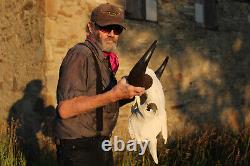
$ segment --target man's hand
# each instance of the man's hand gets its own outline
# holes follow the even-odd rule
[[[67,100],[61,101],[58,106],[59,114],[62,119],[66,119],[77,115],[81,113],[90,111],[98,107],[100,107],[108,104],[112,102],[115,102],[122,99],[130,99],[134,97],[135,96],[139,96],[143,94],[145,90],[144,88],[140,87],[135,87],[127,83],[125,78],[124,78],[119,81],[117,85],[111,89],[111,90],[104,93],[92,96],[80,96]]]
[[[141,87],[135,87],[131,85],[130,85],[127,83],[125,78],[124,78],[120,80],[116,86],[111,89],[112,95],[113,97],[112,98],[113,102],[123,99],[130,99],[134,97],[135,96],[140,96],[145,92],[145,88]]]

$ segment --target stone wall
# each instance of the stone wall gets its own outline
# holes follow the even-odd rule
[[[43,1],[37,0],[1,0],[0,5],[0,41],[1,39],[0,48],[0,109],[1,119],[6,116],[8,111],[13,104],[24,95],[27,84],[31,81],[35,79],[41,80],[45,86],[46,82],[44,72],[45,74],[45,70],[44,51],[45,53],[44,44],[44,6]]]
[[[250,38],[247,16],[249,12],[249,6],[243,3],[220,0],[218,6],[218,15],[219,31],[210,31],[197,27],[194,21],[194,8],[183,0],[176,1],[158,0],[158,23],[145,22],[130,20],[126,20],[127,30],[120,36],[119,51],[121,65],[117,74],[118,79],[127,74],[134,64],[144,52],[154,39],[158,39],[158,45],[153,58],[149,65],[152,69],[156,69],[166,55],[170,56],[169,64],[161,80],[165,91],[169,133],[176,132],[180,133],[193,131],[199,128],[210,126],[226,126],[236,130],[243,126],[250,124],[249,118],[250,96],[250,77],[248,73],[250,64],[249,50]],[[84,41],[86,34],[85,29],[92,9],[100,2],[113,2],[119,5],[124,5],[124,0],[112,0],[108,1],[100,0],[47,0],[43,2],[34,1],[4,1],[1,7],[1,23],[1,38],[3,42],[0,47],[1,51],[1,68],[0,87],[2,96],[0,110],[8,110],[12,103],[20,97],[27,82],[33,79],[41,79],[45,86],[43,94],[46,104],[56,106],[55,94],[59,67],[68,49],[76,43]],[[127,126],[127,119],[130,111],[129,106],[125,106],[121,110],[116,132],[126,130]]]

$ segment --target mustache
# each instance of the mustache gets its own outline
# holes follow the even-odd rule
[[[112,37],[109,37],[104,40],[106,41],[111,41],[115,43],[117,43],[117,40]]]
[[[101,40],[101,46],[104,51],[111,52],[116,50],[118,45],[118,41],[117,41],[114,39],[110,38],[106,38],[106,39]]]

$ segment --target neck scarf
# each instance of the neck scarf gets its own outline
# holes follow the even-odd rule
[[[103,51],[103,54],[104,56],[109,58],[110,66],[113,72],[116,73],[118,69],[119,65],[119,63],[118,56],[113,52],[107,52]]]

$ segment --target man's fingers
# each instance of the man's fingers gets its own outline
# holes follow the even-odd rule
[[[139,87],[135,87],[130,85],[128,88],[130,95],[130,96],[134,96],[132,97],[136,96],[140,96],[145,92],[145,88]]]
[[[145,89],[146,88],[138,87],[134,87],[135,92],[140,93],[144,93]]]
[[[122,78],[118,83],[117,88],[114,90],[117,90],[117,94],[119,92],[120,99],[121,98],[130,98],[130,99],[134,97],[135,96],[141,96],[144,92],[145,94],[145,88],[141,87],[136,87],[129,84],[128,84],[126,79],[124,78]]]

